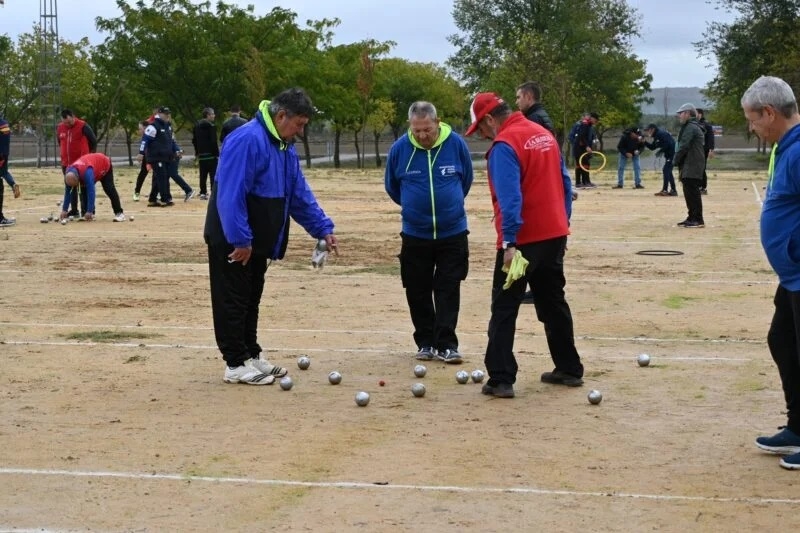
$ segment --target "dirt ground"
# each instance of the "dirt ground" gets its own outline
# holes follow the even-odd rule
[[[471,273],[463,285],[459,332],[466,363],[459,368],[432,361],[423,380],[415,378],[411,326],[397,268],[399,210],[385,195],[380,171],[308,171],[308,176],[324,208],[336,222],[342,254],[319,272],[309,266],[314,241],[295,225],[286,260],[270,266],[260,320],[260,339],[272,361],[290,368],[295,388],[232,386],[222,382],[223,364],[214,344],[202,228],[206,203],[196,200],[163,210],[131,202],[134,170],[116,171],[125,212],[136,221],[113,224],[109,201],[99,192],[98,221],[41,225],[39,218],[57,211],[61,188],[59,171],[15,169],[23,198],[6,198],[5,214],[17,217],[17,226],[0,230],[0,530],[5,531],[560,531],[780,531],[799,526],[800,474],[780,469],[777,457],[758,452],[752,439],[785,423],[780,383],[765,343],[776,282],[758,242],[758,219],[764,172],[715,173],[704,200],[707,228],[687,231],[674,225],[685,217],[684,198],[655,197],[661,177],[647,171],[644,190],[610,190],[616,178],[607,170],[593,177],[602,187],[582,192],[575,206],[566,269],[578,347],[587,370],[585,387],[570,389],[541,384],[539,374],[552,368],[543,333],[532,306],[522,307],[515,348],[521,367],[514,400],[482,397],[479,384],[457,384],[455,370],[483,368],[494,238],[485,172],[479,171],[469,199]],[[367,408],[355,406],[354,394],[362,389],[372,395]],[[409,387],[420,380],[428,387],[425,398],[413,398]],[[336,369],[345,377],[339,386],[328,385],[327,373]],[[310,355],[312,366],[303,372],[294,363],[300,354]],[[600,406],[586,402],[590,388],[604,393]],[[650,367],[639,368],[635,357],[644,351],[653,357]],[[641,250],[675,250],[682,255],[638,255]],[[184,176],[197,185],[196,171]]]

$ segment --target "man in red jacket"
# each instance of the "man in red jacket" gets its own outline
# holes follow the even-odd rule
[[[121,204],[118,192],[115,187],[113,176],[113,167],[109,157],[101,153],[92,153],[79,158],[65,169],[64,181],[67,188],[62,205],[62,211],[59,219],[66,219],[69,215],[67,209],[69,202],[70,190],[80,185],[86,192],[87,201],[86,206],[85,220],[89,221],[95,218],[96,182],[100,182],[101,186],[111,202],[114,213],[114,222],[121,222],[126,220]]]
[[[76,117],[70,109],[63,109],[61,113],[62,121],[57,127],[57,135],[60,147],[62,173],[66,174],[66,168],[83,155],[95,152],[97,143],[94,132],[86,122]],[[70,199],[71,208],[69,215],[78,217],[78,189],[72,189]],[[85,194],[81,193],[83,211],[86,212],[86,203]]]
[[[542,322],[555,370],[541,374],[542,382],[570,386],[581,386],[584,369],[574,343],[573,322],[570,309],[564,295],[565,280],[563,262],[569,228],[565,197],[560,150],[557,141],[545,128],[526,119],[522,113],[513,111],[507,103],[494,93],[478,93],[471,105],[472,122],[465,135],[479,131],[482,136],[494,141],[487,154],[489,180],[497,239],[497,250],[492,288],[491,316],[488,331],[489,338],[484,361],[490,378],[481,393],[501,398],[513,398],[518,367],[513,352],[517,317],[525,288],[529,283],[532,288],[537,317]],[[529,262],[523,274],[505,289],[506,273],[517,255]]]

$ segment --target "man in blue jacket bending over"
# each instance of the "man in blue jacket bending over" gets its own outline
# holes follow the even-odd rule
[[[207,211],[204,234],[208,248],[211,300],[216,343],[226,364],[223,380],[227,383],[243,383],[253,385],[268,385],[287,373],[286,369],[272,364],[261,357],[262,349],[257,341],[258,312],[269,261],[283,258],[287,247],[290,216],[315,239],[325,239],[328,251],[338,251],[333,221],[321,209],[300,168],[299,159],[292,142],[296,135],[303,131],[313,112],[312,102],[302,89],[293,88],[280,93],[271,101],[262,101],[255,118],[232,132],[223,145]]]
[[[468,272],[468,226],[464,202],[473,181],[473,170],[469,150],[464,140],[452,131],[451,127],[438,119],[436,108],[430,102],[418,101],[410,106],[408,114],[410,127],[406,135],[397,140],[390,149],[385,174],[385,188],[391,199],[401,207],[402,226],[400,259],[401,281],[405,291],[414,330],[413,337],[417,347],[416,358],[420,360],[438,359],[450,364],[458,364],[462,362],[456,330],[460,305],[460,286]]]

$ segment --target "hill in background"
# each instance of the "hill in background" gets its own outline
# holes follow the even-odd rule
[[[661,88],[654,88],[646,95],[654,101],[650,104],[642,104],[641,109],[643,115],[655,115],[663,117],[667,117],[674,116],[676,110],[683,104],[688,102],[694,104],[696,107],[707,108],[713,107],[709,101],[703,96],[699,87],[665,87]]]

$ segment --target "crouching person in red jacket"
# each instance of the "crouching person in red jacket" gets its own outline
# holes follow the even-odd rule
[[[98,181],[111,202],[114,213],[114,222],[126,221],[121,204],[119,195],[114,184],[112,163],[109,157],[101,153],[92,153],[80,157],[65,169],[64,182],[67,187],[62,204],[62,211],[59,218],[63,219],[67,217],[70,200],[70,193],[71,189],[79,186],[86,189],[87,195],[87,210],[84,216],[84,220],[93,220],[95,216],[96,185]]]

